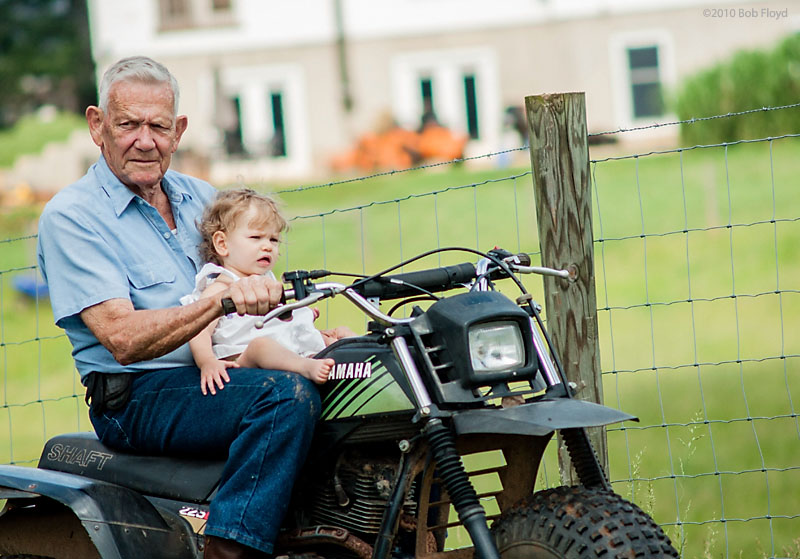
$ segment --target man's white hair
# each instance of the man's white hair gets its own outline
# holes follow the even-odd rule
[[[109,93],[113,85],[118,82],[135,81],[147,83],[161,83],[169,85],[173,94],[173,114],[177,115],[179,100],[179,89],[178,82],[165,66],[147,57],[141,56],[136,56],[121,59],[107,70],[104,74],[100,84],[98,93],[99,107],[105,114],[108,109]]]

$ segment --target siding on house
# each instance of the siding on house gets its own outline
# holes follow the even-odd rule
[[[330,160],[388,115],[407,128],[418,127],[428,100],[441,123],[461,133],[472,133],[468,154],[488,153],[502,148],[504,109],[522,105],[525,95],[585,90],[590,133],[672,120],[666,99],[681,78],[739,49],[770,46],[799,27],[800,0],[786,0],[779,5],[764,1],[713,3],[686,0],[504,0],[490,4],[482,0],[305,0],[294,2],[231,0],[229,10],[218,0],[144,0],[134,3],[111,0],[89,0],[93,50],[99,74],[120,57],[136,54],[152,56],[167,65],[181,83],[181,112],[189,116],[190,125],[180,147],[185,160],[196,155],[214,182],[324,176]],[[641,141],[668,141],[662,128],[626,135]],[[190,20],[166,21],[165,12],[176,7],[189,10]],[[761,15],[760,8],[785,10],[785,16]],[[744,9],[758,9],[758,17],[739,17]]]

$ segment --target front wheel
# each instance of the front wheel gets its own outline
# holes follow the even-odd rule
[[[576,486],[555,488],[538,492],[518,503],[502,514],[493,524],[492,531],[500,556],[504,559],[581,559],[594,557],[651,559],[680,557],[663,530],[638,506],[607,490]]]

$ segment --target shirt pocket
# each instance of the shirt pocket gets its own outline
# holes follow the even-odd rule
[[[174,283],[176,278],[174,270],[162,263],[151,263],[127,265],[127,276],[130,283],[135,289],[144,289],[166,283]]]
[[[129,264],[127,270],[130,298],[135,309],[152,309],[176,306],[181,295],[176,278],[176,272],[169,262],[153,262],[138,264]]]

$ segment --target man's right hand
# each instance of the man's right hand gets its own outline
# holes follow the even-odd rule
[[[264,315],[279,305],[283,296],[283,285],[276,280],[262,276],[254,275],[239,280],[230,284],[227,289],[220,294],[220,301],[227,298],[233,302],[239,315]]]

